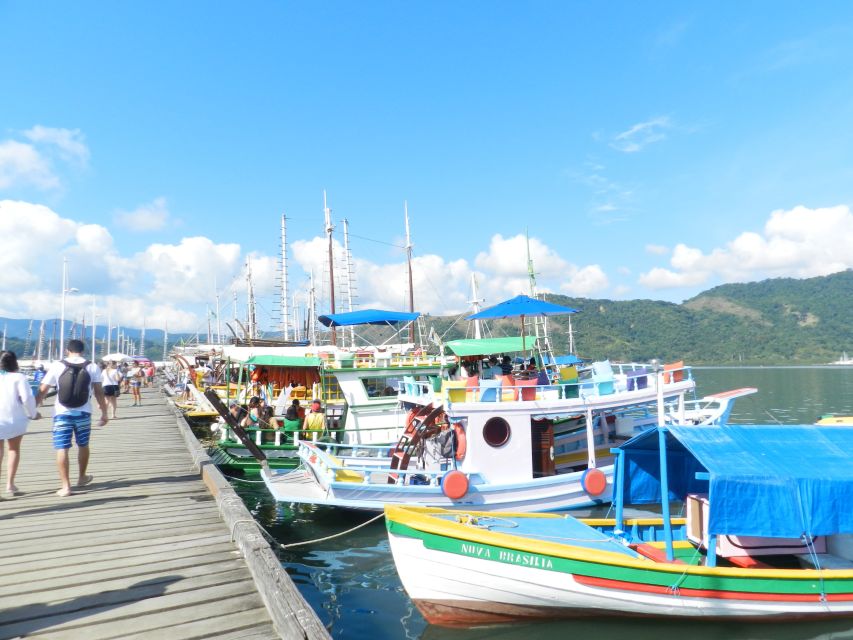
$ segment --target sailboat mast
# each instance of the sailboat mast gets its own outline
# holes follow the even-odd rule
[[[481,301],[478,297],[477,281],[474,272],[471,275],[471,280],[472,298],[469,302],[472,306],[474,315],[480,311],[480,303]],[[474,339],[481,339],[482,335],[481,326],[481,321],[477,319],[473,321],[474,331]]]
[[[255,339],[257,331],[256,324],[255,301],[250,258],[247,257],[246,265],[247,269],[247,330],[249,339]]]
[[[331,221],[331,211],[327,205],[326,191],[324,190],[323,194],[324,202],[325,228],[328,240],[329,273],[330,291],[330,313],[335,315],[335,295],[334,272],[333,245],[332,233],[334,228]],[[333,345],[337,344],[336,328],[332,325],[331,330],[331,341]]]
[[[343,218],[344,232],[344,254],[346,281],[346,287],[348,307],[348,312],[353,312],[353,274],[349,247],[348,220]],[[350,346],[355,348],[355,330],[353,325],[349,327]]]
[[[307,321],[308,325],[308,334],[310,337],[310,342],[312,345],[316,345],[316,307],[315,290],[313,270],[312,269],[310,279],[309,302],[309,308]]]
[[[288,305],[289,301],[286,244],[286,215],[282,213],[281,220],[281,281],[280,304],[281,326],[282,336],[285,341],[290,340],[290,311]]]
[[[409,300],[409,312],[414,314],[413,278],[412,267],[412,247],[408,214],[407,207],[407,201],[404,201],[405,226],[406,234],[406,247],[408,278]],[[409,341],[414,343],[414,321],[411,321],[409,329]]]
[[[168,321],[165,322],[164,334],[163,351],[162,360],[165,362],[167,358],[168,350]]]

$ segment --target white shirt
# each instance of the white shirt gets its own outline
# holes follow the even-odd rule
[[[106,386],[117,386],[121,378],[121,373],[116,369],[112,368],[108,368],[102,371],[103,383]]]
[[[18,372],[10,372],[0,371],[0,439],[4,440],[22,435],[26,430],[28,423],[28,419],[36,416],[35,400],[25,375]]]
[[[68,408],[62,405],[57,398],[55,402],[55,415],[80,412],[92,413],[91,404],[93,384],[102,382],[102,373],[100,367],[96,364],[91,362],[86,366],[86,370],[89,374],[90,378],[89,400],[83,406],[74,408]],[[49,368],[41,384],[56,388],[59,378],[66,368],[62,361],[55,361]],[[78,356],[71,356],[65,359],[71,363],[75,364],[84,362],[85,358]]]

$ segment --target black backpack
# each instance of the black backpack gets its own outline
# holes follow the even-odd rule
[[[70,363],[64,360],[62,362],[66,368],[59,377],[57,385],[57,399],[60,404],[68,408],[77,408],[86,404],[89,400],[91,378],[86,366],[91,363],[87,360],[81,363]]]

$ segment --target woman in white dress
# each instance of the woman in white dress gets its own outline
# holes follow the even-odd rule
[[[117,400],[119,393],[119,387],[121,380],[121,374],[117,368],[116,363],[112,361],[108,361],[103,372],[103,387],[105,398],[110,409],[112,419],[117,418]]]
[[[0,355],[0,466],[2,463],[5,446],[3,441],[8,441],[8,460],[6,494],[13,496],[20,493],[14,482],[20,459],[20,445],[30,419],[36,419],[40,417],[37,411],[34,397],[26,377],[20,373],[15,352],[3,351]]]

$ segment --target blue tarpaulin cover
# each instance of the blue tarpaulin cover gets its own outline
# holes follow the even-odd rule
[[[669,426],[666,440],[669,499],[683,500],[687,493],[709,493],[709,534],[796,538],[805,533],[815,536],[853,532],[853,429],[810,425],[728,425],[724,426]],[[661,499],[658,430],[648,430],[621,446],[625,457],[624,504],[655,503]],[[708,471],[711,482],[695,480],[696,471]]]
[[[411,313],[372,309],[365,309],[351,312],[323,315],[318,318],[321,323],[328,327],[350,326],[371,324],[369,325],[391,325],[403,322],[411,322],[419,317],[420,313]]]

